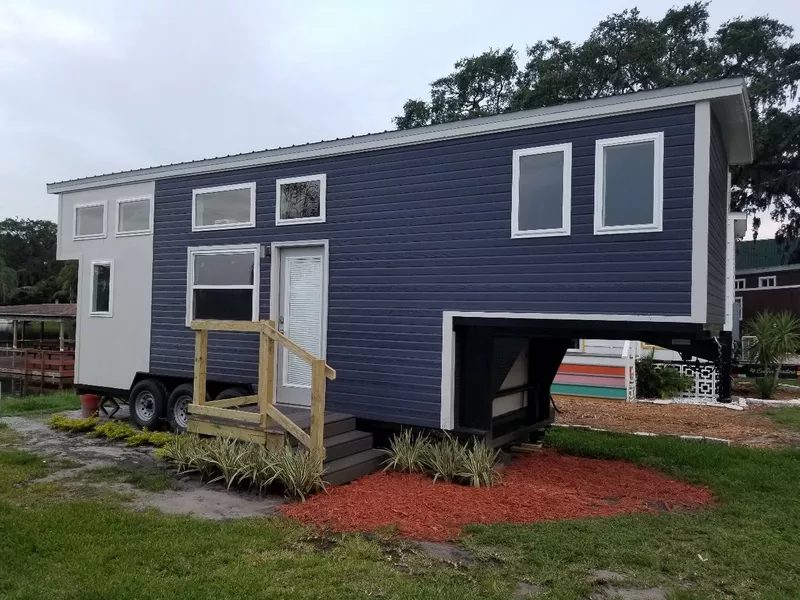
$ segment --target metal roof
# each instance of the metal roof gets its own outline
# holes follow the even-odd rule
[[[72,319],[76,318],[77,304],[59,303],[53,304],[34,304],[12,305],[0,306],[0,318],[9,319],[51,320],[68,319]]]
[[[736,243],[736,257],[735,262],[736,270],[766,269],[791,265],[800,263],[800,257],[797,252],[800,241],[791,242],[787,245],[779,243],[776,239],[761,239],[755,240],[740,241]]]
[[[747,92],[742,78],[704,82],[636,92],[534,109],[409,129],[384,132],[204,159],[111,173],[51,183],[47,185],[47,193],[60,193],[141,182],[172,177],[295,161],[472,136],[489,133],[519,129],[695,103],[710,100],[721,123],[731,162],[745,164],[752,161],[752,139]]]

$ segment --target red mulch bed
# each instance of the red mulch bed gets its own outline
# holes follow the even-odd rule
[[[457,537],[465,525],[503,522],[524,523],[572,518],[607,516],[625,513],[697,510],[710,503],[714,498],[708,489],[674,480],[651,469],[640,467],[628,462],[582,458],[562,455],[553,450],[544,450],[517,459],[503,470],[503,483],[492,488],[473,488],[457,484],[435,483],[425,475],[379,472],[362,478],[348,485],[332,488],[326,493],[320,493],[304,503],[280,507],[283,514],[306,523],[341,531],[369,531],[385,527],[396,527],[402,536],[419,540],[443,541]]]

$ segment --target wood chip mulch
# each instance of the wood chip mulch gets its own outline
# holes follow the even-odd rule
[[[505,522],[524,523],[573,518],[608,516],[624,513],[697,510],[710,503],[714,498],[708,489],[674,480],[653,470],[626,462],[564,456],[550,449],[519,457],[503,469],[503,483],[491,488],[473,488],[456,484],[436,482],[424,475],[386,472],[372,474],[345,486],[335,487],[300,504],[286,505],[278,509],[285,515],[306,523],[338,531],[371,531],[381,528],[396,528],[400,535],[417,540],[443,541],[457,537],[464,525]]]
[[[739,411],[721,407],[678,404],[665,405],[600,399],[567,397],[555,397],[555,403],[560,411],[556,416],[556,423],[588,426],[622,432],[643,432],[660,434],[705,436],[727,439],[739,444],[757,447],[784,447],[798,444],[798,434],[780,428],[767,415],[768,407],[749,407],[745,410]]]

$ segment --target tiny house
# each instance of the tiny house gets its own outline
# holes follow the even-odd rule
[[[327,409],[353,417],[364,430],[412,425],[483,436],[499,445],[551,422],[550,389],[565,353],[580,338],[638,340],[723,363],[733,295],[729,167],[753,159],[748,99],[742,80],[723,80],[629,94],[457,122],[108,174],[48,184],[47,191],[59,197],[58,258],[80,260],[75,379],[77,389],[130,399],[131,411],[142,425],[167,418],[170,393],[192,377],[194,340],[191,320],[272,320],[293,341],[337,370],[327,389]],[[244,334],[210,334],[207,383],[210,398],[233,388],[251,391],[258,377],[258,339]],[[309,366],[278,352],[274,385],[278,404],[303,408],[309,404]]]

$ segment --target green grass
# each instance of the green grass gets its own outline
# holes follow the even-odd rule
[[[173,481],[169,474],[161,470],[122,466],[110,466],[89,470],[81,475],[82,480],[96,483],[117,481],[129,484],[135,487],[146,491],[157,492],[164,491],[173,487]]]
[[[800,433],[800,407],[786,407],[775,410],[772,410],[767,413],[774,422],[796,432]]]
[[[0,451],[0,598],[16,599],[170,598],[174,599],[305,598],[509,599],[521,580],[542,587],[544,600],[587,598],[593,591],[585,578],[593,569],[610,569],[627,575],[632,586],[662,586],[671,592],[670,600],[746,598],[795,599],[800,597],[800,452],[761,450],[574,430],[558,430],[548,433],[547,443],[571,454],[634,461],[713,488],[720,503],[715,508],[692,514],[646,514],[523,525],[471,526],[460,543],[472,551],[477,562],[466,567],[428,558],[408,543],[374,536],[317,534],[283,518],[214,521],[127,510],[117,502],[81,499],[43,502],[38,487],[24,482],[48,469],[38,458],[20,451]],[[105,471],[101,477],[125,477],[125,473]]]
[[[0,416],[27,415],[38,415],[70,410],[75,410],[80,408],[80,398],[72,392],[60,392],[57,393],[33,396],[19,397],[5,397],[0,400]]]

